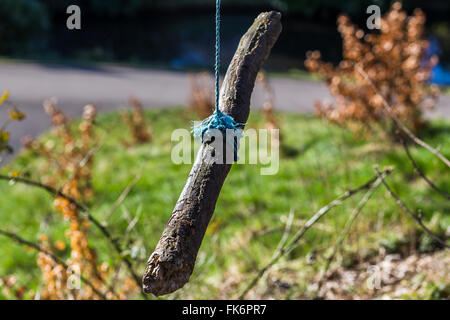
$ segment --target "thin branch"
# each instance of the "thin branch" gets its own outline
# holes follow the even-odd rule
[[[287,241],[291,230],[292,224],[293,223],[294,213],[292,209],[291,210],[287,219],[283,234],[281,239],[274,253],[273,257],[277,255],[280,250],[284,247]]]
[[[40,252],[48,256],[58,264],[62,266],[67,271],[69,267],[62,259],[55,255],[51,252],[43,248],[37,244],[30,241],[24,239],[18,235],[14,233],[3,230],[0,229],[0,235],[7,237],[14,241],[18,243],[32,248],[39,252]],[[90,287],[98,296],[107,301],[107,297],[94,286],[90,281],[80,274],[80,280]]]
[[[318,284],[318,292],[319,294],[324,281],[325,277],[330,266],[341,246],[343,242],[347,236],[354,222],[368,201],[372,196],[375,191],[381,184],[381,179],[377,179],[370,189],[366,193],[354,209],[350,217],[346,223],[343,231],[340,235],[335,245],[334,245],[332,254],[328,258],[323,272]],[[381,175],[386,176],[386,174],[384,173]]]
[[[440,189],[422,172],[413,158],[410,152],[406,142],[402,137],[401,141],[407,155],[416,173],[422,177],[428,184],[430,187],[447,199],[450,200],[450,195],[448,194],[444,191]]]
[[[356,68],[370,85],[376,93],[382,100],[383,105],[385,109],[389,115],[394,121],[398,128],[399,128],[413,141],[417,144],[423,147],[432,153],[436,156],[450,168],[450,160],[449,160],[438,151],[440,150],[435,149],[419,138],[400,120],[394,112],[393,109],[386,100],[385,98],[379,91],[373,82],[365,71],[360,67],[356,65]]]
[[[142,171],[140,171],[134,178],[126,187],[122,192],[106,215],[105,216],[103,222],[105,223],[123,202],[126,198],[132,189],[138,182],[141,179],[142,175]]]
[[[424,231],[436,241],[446,248],[450,248],[450,245],[448,244],[438,236],[425,226],[422,220],[422,216],[416,216],[406,205],[392,190],[387,183],[382,175],[379,171],[379,170],[375,168],[375,171],[390,195],[403,210],[421,227],[422,227]]]
[[[322,208],[313,215],[306,223],[294,236],[290,243],[280,250],[279,249],[278,254],[273,257],[263,268],[259,270],[257,274],[249,284],[244,290],[238,299],[244,299],[247,294],[258,282],[271,267],[282,257],[287,254],[294,249],[305,234],[319,219],[333,208],[342,204],[346,200],[356,194],[364,190],[370,189],[374,183],[378,180],[378,176],[374,176],[364,184],[354,189],[350,189],[340,196]],[[383,171],[383,174],[388,175],[393,169],[388,168]]]
[[[265,236],[272,233],[284,232],[285,228],[285,226],[275,226],[273,227],[267,227],[256,230],[251,230],[251,236],[253,240],[253,238]],[[334,229],[327,225],[322,223],[316,223],[316,229],[319,230],[331,233],[335,231]],[[297,219],[297,220],[292,222],[292,227],[303,227],[307,220],[301,219]],[[308,215],[312,213],[310,212],[305,212],[303,213],[299,215]]]
[[[123,250],[117,238],[114,238],[106,227],[95,218],[90,212],[87,207],[81,204],[71,197],[65,194],[61,191],[49,186],[36,181],[30,180],[25,178],[0,175],[0,180],[13,181],[36,187],[42,189],[55,196],[61,197],[67,200],[72,204],[79,210],[85,214],[89,221],[91,221],[101,232],[113,246],[113,247],[118,254],[120,259],[124,261],[132,277],[138,286],[139,287],[141,286],[141,282],[139,278],[133,268],[132,263],[126,256],[122,254]],[[147,296],[142,293],[141,290],[141,295],[147,299]]]

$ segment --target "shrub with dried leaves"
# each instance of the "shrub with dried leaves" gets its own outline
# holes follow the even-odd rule
[[[106,283],[115,275],[114,270],[104,263],[98,262],[96,249],[89,245],[88,237],[90,228],[90,223],[79,211],[75,204],[70,201],[65,197],[59,196],[54,199],[54,205],[57,211],[61,213],[63,219],[69,222],[66,233],[70,257],[65,261],[66,267],[45,252],[55,254],[65,249],[66,245],[63,240],[52,241],[45,235],[40,236],[40,247],[47,251],[38,253],[37,263],[42,273],[42,287],[37,294],[40,299],[100,299],[99,291],[108,299],[123,299],[128,297],[129,292],[138,290],[136,285],[130,286],[131,281],[123,281],[124,285],[114,290]],[[24,140],[25,147],[31,150],[46,161],[44,173],[44,183],[58,189],[66,196],[77,201],[84,201],[93,198],[92,179],[92,170],[93,160],[98,142],[94,126],[97,112],[94,105],[86,105],[83,112],[82,119],[78,127],[74,127],[71,122],[62,111],[57,108],[57,100],[53,98],[44,102],[45,112],[50,116],[57,141],[38,142],[29,137]],[[91,286],[82,286],[79,279],[81,275],[90,282]]]
[[[10,137],[10,133],[6,129],[9,123],[13,121],[21,121],[25,119],[26,115],[17,108],[14,103],[9,100],[9,90],[5,90],[3,94],[0,97],[0,109],[4,104],[8,107],[9,118],[4,122],[0,126],[0,153],[4,152],[2,151],[12,152],[12,148],[9,144]],[[1,158],[0,161],[1,163]]]
[[[94,128],[93,130],[96,117],[96,107],[90,104],[85,106],[83,111],[82,120],[78,128],[74,128],[70,120],[61,110],[57,108],[57,99],[53,98],[45,101],[43,105],[45,112],[51,117],[52,128],[56,137],[56,141],[50,139],[44,143],[36,140],[28,136],[23,139],[23,143],[25,147],[46,160],[45,168],[41,170],[43,177],[43,182],[48,185],[61,189],[65,193],[74,197],[82,197],[89,200],[93,195],[91,181],[93,158],[92,151],[98,143]],[[57,185],[64,181],[62,186]]]
[[[215,104],[215,100],[214,81],[212,77],[209,73],[205,72],[194,74],[189,74],[189,79],[191,86],[190,95],[188,103],[189,109],[198,115],[201,120],[211,115],[214,109]]]
[[[130,97],[129,102],[132,109],[131,111],[126,110],[122,110],[121,115],[124,122],[127,126],[133,138],[134,144],[141,144],[150,142],[152,139],[152,134],[150,128],[147,123],[144,115],[142,103],[134,97]]]
[[[397,1],[388,12],[381,18],[381,30],[368,34],[351,23],[350,19],[346,16],[339,16],[338,21],[338,28],[343,40],[343,59],[337,67],[322,61],[320,51],[308,52],[305,64],[308,70],[319,75],[324,78],[332,95],[336,98],[336,104],[324,103],[318,103],[315,110],[319,115],[339,124],[344,124],[355,130],[368,129],[374,124],[386,124],[382,99],[358,71],[357,66],[367,73],[375,86],[393,108],[394,113],[412,129],[417,130],[425,124],[422,115],[424,109],[433,107],[439,94],[437,86],[429,86],[427,82],[432,68],[437,62],[437,57],[433,56],[425,61],[425,53],[428,43],[424,38],[425,14],[420,9],[416,9],[412,16],[408,16],[401,8],[401,4]]]

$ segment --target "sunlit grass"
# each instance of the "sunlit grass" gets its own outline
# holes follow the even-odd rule
[[[234,165],[222,189],[213,218],[202,245],[195,270],[187,287],[167,297],[188,298],[235,298],[249,277],[270,259],[282,235],[286,218],[291,210],[294,214],[294,231],[315,212],[348,189],[363,183],[374,175],[373,166],[393,166],[395,170],[387,180],[402,199],[414,210],[422,209],[424,220],[433,231],[443,234],[450,225],[450,204],[416,176],[401,147],[374,136],[370,140],[358,139],[349,131],[322,121],[312,116],[289,113],[279,113],[285,145],[289,146],[289,156],[281,154],[279,173],[271,176],[260,175],[261,165]],[[142,273],[147,258],[158,241],[188,175],[191,165],[176,165],[171,162],[171,132],[177,128],[189,128],[194,117],[181,109],[153,110],[146,113],[154,135],[153,143],[126,148],[122,142],[131,140],[117,113],[100,115],[98,122],[98,134],[104,137],[104,143],[95,158],[93,183],[96,196],[88,205],[97,219],[102,220],[120,194],[140,171],[144,174],[107,223],[115,236],[128,239],[128,254],[132,254],[136,268]],[[393,253],[408,254],[411,247],[412,234],[417,242],[413,247],[423,251],[433,250],[434,246],[397,206],[381,187],[366,205],[345,243],[341,261],[351,267],[356,255],[361,260],[376,254],[380,246]],[[36,241],[41,234],[48,234],[53,241],[60,239],[67,242],[64,233],[67,224],[52,206],[52,198],[43,191],[19,184],[9,184],[3,181],[0,185],[0,228],[14,231],[28,239]],[[273,292],[273,296],[294,298],[305,295],[307,285],[321,269],[327,255],[360,197],[356,196],[332,211],[318,224],[309,231],[300,246],[280,263],[289,267],[286,278],[296,274],[294,285],[284,292]],[[15,274],[23,285],[36,289],[39,284],[40,272],[36,265],[35,253],[4,238],[0,239],[0,276]],[[449,171],[442,163],[425,150],[411,146],[412,153],[425,173],[443,190],[450,190],[450,181],[444,173]],[[439,146],[446,157],[450,156],[450,122],[435,120],[422,136],[430,145]],[[38,181],[45,173],[40,171],[42,161],[23,151],[3,172],[14,169]],[[101,254],[100,259],[115,265],[117,259],[110,246],[92,226],[91,243]],[[262,120],[258,112],[253,112],[247,128],[262,128]],[[131,232],[126,232],[129,221],[138,215],[140,220]],[[307,264],[305,258],[313,252],[318,256],[314,263]],[[45,134],[42,139],[51,138],[51,134]],[[283,272],[276,273],[283,281]],[[259,288],[265,289],[263,280]]]

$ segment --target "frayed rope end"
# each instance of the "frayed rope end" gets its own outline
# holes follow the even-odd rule
[[[234,120],[233,117],[228,115],[217,109],[216,109],[212,115],[205,119],[198,125],[192,127],[192,133],[196,136],[201,137],[201,141],[204,142],[204,137],[206,133],[210,130],[214,129],[219,130],[226,133],[226,130],[238,130],[240,126],[245,126],[247,123],[239,123]]]
[[[203,144],[204,138],[209,136],[208,133],[211,130],[217,130],[221,131],[224,135],[226,142],[232,146],[234,150],[234,161],[238,161],[237,153],[238,151],[238,141],[234,138],[241,138],[243,134],[234,135],[233,142],[230,142],[229,139],[226,139],[227,130],[232,130],[236,131],[240,129],[239,127],[247,125],[244,123],[239,123],[235,121],[233,117],[224,113],[217,108],[212,115],[202,121],[199,125],[193,126],[191,131],[196,137],[200,137]]]

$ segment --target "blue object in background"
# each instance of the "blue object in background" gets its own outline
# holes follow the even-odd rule
[[[433,68],[430,80],[430,82],[439,85],[450,85],[450,71],[445,69],[440,65],[442,64],[438,64]]]
[[[450,70],[445,69],[441,64],[437,64],[432,70],[431,76],[429,82],[439,85],[450,85]],[[434,36],[430,36],[428,40],[429,40],[429,46],[426,52],[426,56],[425,60],[429,60],[433,55],[439,56],[442,52],[438,39]]]
[[[176,69],[199,66],[203,66],[207,64],[206,60],[202,55],[202,54],[194,52],[183,53],[180,57],[171,61],[171,66]]]

